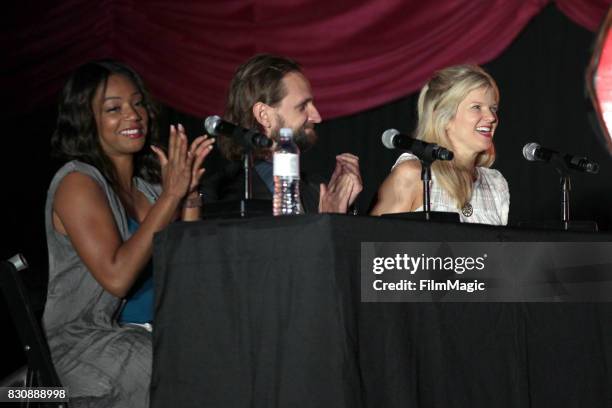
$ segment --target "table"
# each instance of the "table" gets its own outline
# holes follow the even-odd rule
[[[360,298],[360,243],[366,241],[570,241],[612,241],[611,235],[528,230],[461,224],[450,224],[340,215],[313,215],[309,216],[220,220],[174,224],[156,236],[154,249],[155,305],[154,356],[151,396],[151,407],[473,407],[477,406],[518,407],[570,406],[609,407],[612,400],[612,303],[361,303]]]

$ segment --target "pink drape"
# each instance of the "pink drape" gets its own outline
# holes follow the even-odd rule
[[[568,17],[578,24],[592,31],[596,31],[600,25],[610,6],[610,0],[556,0],[557,7]]]
[[[221,0],[172,2],[167,0],[108,0],[93,2],[82,0],[69,0],[60,2],[44,2],[36,8],[29,8],[25,3],[9,14],[8,29],[0,41],[5,59],[1,81],[3,92],[9,101],[8,114],[25,113],[41,105],[54,103],[57,93],[70,72],[78,65],[94,58],[111,57],[127,62],[143,75],[157,99],[179,110],[199,116],[222,112],[227,86],[237,65],[256,53],[269,52],[289,56],[300,62],[312,83],[318,108],[325,118],[348,115],[385,103],[417,90],[434,70],[452,64],[465,62],[484,63],[498,56],[513,40],[524,27],[551,0],[437,0],[433,2],[413,0]],[[590,30],[596,30],[612,0],[556,0],[557,6],[574,21]]]

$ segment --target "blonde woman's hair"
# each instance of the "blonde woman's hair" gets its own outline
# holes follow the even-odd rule
[[[446,130],[449,121],[455,117],[460,103],[473,90],[483,88],[493,90],[496,101],[499,101],[499,90],[493,78],[479,66],[473,65],[458,65],[443,69],[437,72],[421,90],[418,101],[418,124],[414,136],[418,139],[437,144],[449,148],[451,145]],[[433,163],[432,168],[436,174],[437,180],[441,185],[454,199],[458,209],[463,208],[470,200],[473,187],[473,175],[470,170],[458,167],[454,161],[437,161]],[[491,167],[495,158],[495,150],[493,144],[488,150],[480,153],[476,159],[475,166]]]

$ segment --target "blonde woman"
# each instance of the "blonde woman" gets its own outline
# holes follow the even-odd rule
[[[498,123],[499,90],[493,78],[480,67],[473,65],[460,65],[439,70],[420,92],[418,103],[418,125],[414,135],[417,139],[438,144],[454,152],[453,161],[435,161],[432,166],[432,180],[430,186],[431,211],[458,212],[462,222],[501,225],[507,225],[509,205],[509,192],[507,182],[500,172],[490,168],[495,158],[493,139]],[[404,153],[399,157],[390,174],[379,189],[377,203],[372,211],[372,215],[421,211],[423,202],[423,186],[421,180],[421,164],[417,157],[409,153]]]

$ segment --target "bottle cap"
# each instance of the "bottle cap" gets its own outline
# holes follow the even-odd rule
[[[281,128],[280,131],[280,136],[285,138],[289,138],[293,137],[293,132],[291,128]]]

